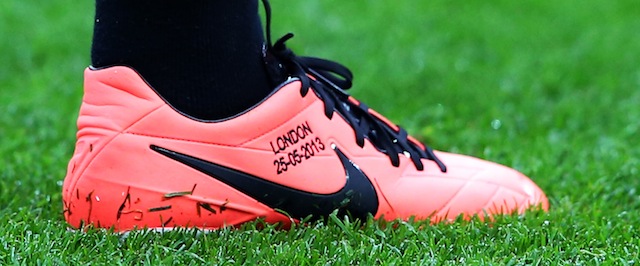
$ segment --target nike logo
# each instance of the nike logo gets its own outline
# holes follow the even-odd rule
[[[296,189],[263,179],[244,172],[211,162],[154,145],[150,145],[151,149],[167,157],[191,167],[236,189],[274,209],[282,210],[293,218],[301,219],[312,215],[313,220],[322,217],[326,217],[337,208],[340,215],[348,214],[352,217],[364,220],[368,214],[376,215],[378,207],[378,198],[374,187],[368,177],[344,154],[333,144],[333,148],[344,167],[346,180],[345,186],[337,192],[330,194],[319,194]]]

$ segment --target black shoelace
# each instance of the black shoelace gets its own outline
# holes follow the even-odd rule
[[[267,52],[274,56],[284,68],[288,75],[299,79],[301,83],[301,95],[305,97],[311,88],[324,103],[324,113],[330,120],[333,116],[334,112],[338,112],[351,126],[354,130],[356,142],[360,147],[364,146],[366,138],[380,151],[389,157],[393,166],[399,167],[399,155],[402,154],[410,158],[418,170],[423,170],[424,166],[421,160],[423,158],[434,161],[442,172],[446,172],[446,167],[436,156],[430,148],[425,145],[417,143],[409,139],[408,133],[401,127],[389,124],[384,121],[364,104],[354,99],[346,92],[352,85],[353,76],[350,70],[341,64],[332,61],[311,57],[296,56],[284,43],[295,35],[290,32],[272,44],[271,39],[271,10],[268,0],[262,0],[266,15],[266,22]]]

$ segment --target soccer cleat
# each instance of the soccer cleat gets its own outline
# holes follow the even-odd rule
[[[310,216],[314,218],[326,217],[334,211],[362,219],[370,215],[379,219],[430,219],[434,221],[452,220],[460,215],[464,217],[520,213],[533,206],[548,209],[547,197],[530,179],[510,168],[471,157],[432,150],[410,136],[406,132],[346,93],[351,84],[351,72],[339,64],[321,59],[295,56],[283,43],[293,35],[287,35],[273,45],[268,41],[268,52],[276,57],[290,77],[261,102],[242,113],[228,119],[209,121],[195,119],[175,109],[158,95],[135,70],[122,66],[85,70],[85,92],[78,120],[77,142],[63,185],[64,216],[70,225],[77,228],[87,225],[124,231],[140,228],[194,227],[208,229],[235,226],[258,219],[271,223],[289,224]]]
[[[123,231],[135,228],[184,227],[217,228],[241,224],[261,217],[266,221],[287,223],[307,216],[324,217],[336,209],[359,218],[369,215],[386,219],[405,219],[414,216],[418,219],[447,220],[462,214],[466,216],[520,212],[533,205],[549,206],[545,195],[533,182],[518,172],[500,165],[470,157],[431,150],[360,103],[312,79],[306,80],[312,87],[305,87],[299,78],[292,78],[274,91],[269,97],[253,108],[235,117],[219,121],[199,121],[177,111],[160,98],[135,71],[126,67],[119,66],[99,70],[87,69],[85,73],[85,94],[79,117],[76,149],[69,165],[63,188],[64,213],[67,220],[74,228],[86,224]]]

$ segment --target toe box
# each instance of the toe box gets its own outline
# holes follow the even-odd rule
[[[437,152],[437,156],[447,165],[447,172],[443,173],[436,167],[429,167],[424,171],[418,171],[409,167],[400,178],[382,188],[382,192],[389,203],[389,210],[381,210],[386,217],[406,219],[410,217],[423,218],[428,218],[436,221],[453,219],[461,215],[465,217],[504,214],[521,213],[530,208],[537,207],[548,210],[548,201],[543,191],[530,179],[521,173],[505,166],[468,156],[441,152]]]

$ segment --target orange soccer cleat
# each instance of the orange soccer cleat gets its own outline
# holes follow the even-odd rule
[[[179,112],[166,102],[131,68],[122,66],[85,70],[85,93],[78,120],[77,144],[63,186],[64,217],[75,228],[85,224],[125,231],[137,228],[194,227],[212,229],[237,225],[260,218],[270,223],[280,222],[287,224],[309,216],[324,217],[336,210],[360,219],[370,215],[388,220],[414,217],[418,219],[447,220],[460,216],[520,213],[533,205],[548,209],[547,197],[530,179],[510,168],[467,156],[433,151],[381,116],[344,92],[350,86],[351,73],[341,65],[321,59],[295,56],[284,44],[291,34],[272,45],[269,40],[268,51],[280,61],[291,77],[260,103],[242,113],[224,120],[202,121]]]

